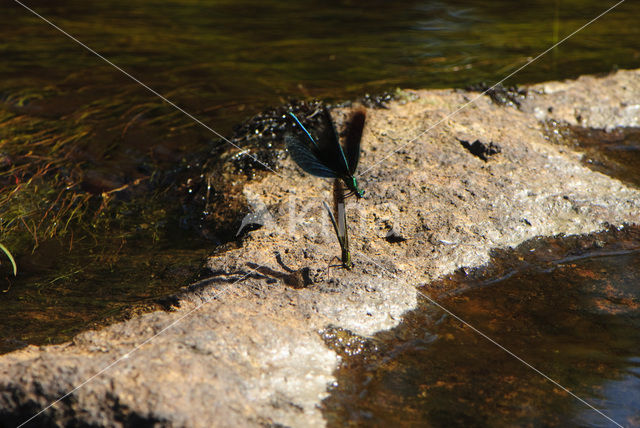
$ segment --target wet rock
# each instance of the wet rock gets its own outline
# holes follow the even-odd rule
[[[45,409],[30,426],[55,425],[264,426],[321,426],[325,423],[317,406],[326,395],[340,357],[325,344],[328,328],[349,333],[334,336],[356,351],[367,342],[354,339],[396,326],[404,313],[417,305],[415,286],[428,284],[444,274],[486,264],[493,249],[513,247],[536,236],[590,233],[625,223],[637,223],[640,216],[640,190],[581,165],[579,152],[547,141],[541,121],[583,122],[595,127],[637,126],[638,115],[633,113],[640,95],[640,71],[622,71],[603,78],[586,77],[567,82],[553,82],[527,87],[519,109],[505,107],[484,96],[452,117],[446,117],[468,101],[470,94],[448,90],[404,92],[411,95],[368,112],[358,179],[366,193],[364,199],[347,201],[347,220],[354,267],[351,271],[334,267],[340,249],[321,202],[331,199],[331,182],[303,174],[289,158],[273,157],[280,176],[268,173],[246,183],[242,195],[264,211],[260,228],[246,233],[242,245],[218,252],[207,261],[211,274],[175,297],[172,312],[154,312],[96,331],[81,333],[70,344],[42,347],[29,347],[0,357],[0,424],[14,425]],[[502,154],[480,163],[457,141],[500,141]],[[408,241],[392,244],[385,237],[394,228]],[[333,111],[338,125],[348,112],[347,107]],[[50,408],[45,407],[77,386],[82,387]],[[447,118],[442,124],[425,133],[433,123]]]
[[[479,84],[469,86],[466,90],[478,92],[486,92],[486,95],[495,103],[499,105],[505,106],[520,107],[522,101],[527,95],[527,90],[525,89],[514,86],[504,87],[501,83],[491,86],[484,82]]]

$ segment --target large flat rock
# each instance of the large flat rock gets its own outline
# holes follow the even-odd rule
[[[331,201],[331,182],[304,174],[286,157],[278,172],[248,183],[243,190],[251,205],[262,212],[265,225],[249,234],[241,248],[222,253],[208,261],[214,275],[185,290],[175,311],[150,313],[128,321],[78,335],[71,343],[42,347],[30,347],[0,357],[0,424],[14,426],[78,386],[76,391],[41,414],[31,424],[121,426],[147,423],[162,426],[324,426],[318,405],[325,396],[339,357],[322,342],[320,330],[335,325],[365,336],[396,325],[404,312],[416,306],[416,287],[461,267],[477,267],[487,262],[492,248],[515,246],[536,236],[591,233],[611,224],[638,223],[640,216],[640,191],[582,165],[579,152],[549,142],[542,121],[551,119],[578,125],[608,128],[639,125],[640,71],[620,71],[607,77],[532,85],[519,108],[498,105],[485,95],[450,118],[449,115],[479,94],[448,90],[405,91],[402,99],[391,103],[388,109],[369,109],[360,164],[361,186],[367,193],[361,201],[349,200],[347,208],[354,270],[326,268],[340,251],[321,201]],[[499,145],[502,151],[483,161],[464,147],[461,141]],[[286,271],[307,268],[312,283],[301,289],[302,276]],[[338,124],[347,111],[334,111]],[[402,239],[385,239],[391,231]]]

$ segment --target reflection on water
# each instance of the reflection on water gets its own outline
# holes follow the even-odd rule
[[[2,315],[0,353],[30,343],[60,342],[79,330],[136,303],[145,304],[187,282],[197,268],[197,261],[224,239],[214,233],[198,233],[183,227],[194,213],[184,213],[179,194],[193,165],[218,162],[221,146],[211,134],[13,2],[0,2],[0,53],[0,239],[18,256],[20,276],[15,280],[0,265],[0,311]],[[243,0],[207,2],[185,0],[99,1],[62,0],[55,3],[33,0],[28,5],[226,136],[234,125],[269,105],[279,105],[290,97],[342,100],[401,87],[462,87],[483,81],[494,82],[601,12],[604,5],[594,0],[579,3],[550,0],[521,4],[510,1],[395,2]],[[514,77],[510,83],[539,81],[640,66],[640,52],[638,48],[640,3],[628,2]],[[206,231],[224,228],[221,224],[204,227]],[[213,187],[212,194],[228,191]]]
[[[590,401],[592,405],[599,409],[606,409],[606,414],[616,421],[620,421],[624,427],[635,427],[640,426],[640,413],[637,409],[640,404],[640,373],[638,369],[638,365],[637,358],[630,358],[628,361],[629,366],[625,369],[621,369],[620,373],[623,378],[618,380],[608,381],[601,386],[598,395]],[[579,409],[574,420],[575,424],[580,426],[599,427],[608,427],[613,425],[610,422],[598,415],[590,409]]]
[[[581,238],[559,238],[526,242],[513,251],[495,254],[489,267],[466,275],[460,272],[434,285],[425,287],[424,291],[443,289],[458,291],[436,297],[442,305],[624,426],[640,426],[640,228],[628,228]],[[337,373],[338,383],[325,403],[325,414],[332,427],[348,423],[411,426],[612,426],[612,423],[445,313],[424,301],[394,330],[381,333],[361,348],[368,350],[355,355],[343,352],[344,363]]]

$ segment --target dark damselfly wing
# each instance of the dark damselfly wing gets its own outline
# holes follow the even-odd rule
[[[313,137],[308,130],[307,130],[294,113],[290,112],[289,113],[289,114],[295,121],[299,127],[304,133],[306,137],[307,140],[313,145],[316,150],[320,150],[320,149]]]
[[[366,116],[366,111],[364,108],[360,108],[351,113],[346,125],[345,152],[350,174],[354,175],[356,171],[360,155],[360,145],[364,127]]]
[[[295,135],[285,136],[286,146],[295,162],[305,171],[316,176],[332,178],[344,178],[353,176],[356,170],[360,154],[360,145],[366,114],[363,108],[359,109],[352,113],[347,124],[347,133],[344,150],[341,143],[329,110],[325,106],[320,113],[320,123],[313,136],[293,113],[289,113],[299,127]]]
[[[321,177],[328,178],[336,178],[337,176],[335,172],[324,164],[318,157],[315,150],[312,150],[311,142],[292,135],[287,134],[285,137],[285,145],[291,157],[301,169],[310,174]]]
[[[324,107],[321,114],[321,124],[317,140],[318,146],[320,150],[319,155],[320,160],[336,172],[337,177],[346,177],[350,175],[348,162],[341,145],[340,146],[339,137],[334,124],[330,113],[328,109]]]

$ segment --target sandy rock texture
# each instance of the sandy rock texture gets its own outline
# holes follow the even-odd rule
[[[245,186],[244,193],[263,227],[247,234],[241,248],[223,252],[208,261],[213,276],[189,287],[179,297],[179,307],[171,312],[155,312],[99,330],[81,333],[69,344],[27,348],[0,357],[0,426],[15,426],[74,388],[80,387],[26,425],[167,426],[324,426],[319,404],[326,395],[339,359],[322,341],[320,332],[329,326],[343,327],[363,336],[395,326],[404,312],[416,306],[416,287],[461,267],[474,267],[487,263],[492,248],[514,246],[539,235],[583,234],[601,230],[608,224],[638,223],[640,216],[640,191],[581,165],[579,152],[548,142],[542,120],[553,120],[594,127],[639,126],[640,71],[620,71],[610,76],[531,85],[519,107],[498,105],[485,95],[452,117],[451,113],[479,94],[465,91],[439,90],[406,91],[386,109],[369,109],[359,170],[361,187],[367,192],[362,200],[349,199],[347,207],[351,248],[356,267],[351,271],[329,266],[341,252],[321,201],[331,201],[331,182],[304,174],[286,157],[278,171]],[[499,151],[482,159],[466,147],[477,141],[476,147],[499,147]],[[332,112],[340,125],[348,109]]]

